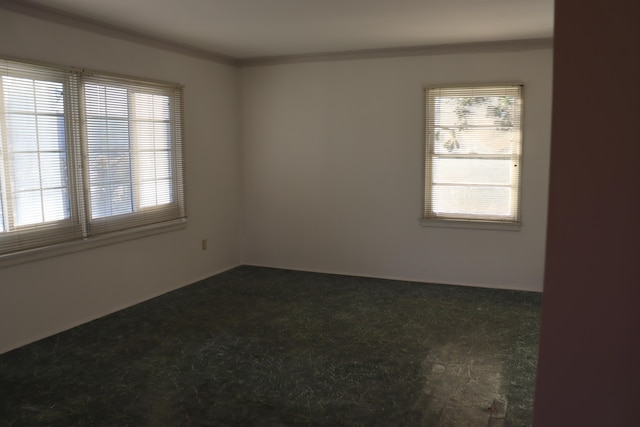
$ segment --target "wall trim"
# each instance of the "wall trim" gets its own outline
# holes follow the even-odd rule
[[[553,38],[542,38],[540,39],[532,39],[497,41],[450,44],[418,46],[359,50],[339,52],[331,52],[312,54],[305,54],[247,58],[238,58],[238,65],[242,67],[314,62],[397,57],[403,57],[471,53],[510,52],[553,49]]]
[[[35,3],[28,0],[0,0],[0,8],[50,22],[67,26],[143,45],[210,61],[226,65],[237,66],[238,62],[235,58],[215,52],[190,46],[109,24],[103,22]]]
[[[243,262],[241,266],[255,267],[284,270],[313,273],[363,278],[367,279],[388,280],[399,281],[422,284],[429,284],[468,287],[501,290],[522,292],[537,293],[542,294],[544,290],[532,289],[528,286],[521,288],[514,286],[511,282],[507,283],[502,282],[500,283],[488,284],[452,281],[440,281],[425,279],[420,279],[398,275],[390,275],[386,274],[380,275],[373,275],[369,273],[362,273],[342,271],[328,269],[314,269],[284,266],[271,265],[249,262]]]

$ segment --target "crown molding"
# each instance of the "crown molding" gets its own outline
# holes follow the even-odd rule
[[[32,17],[139,44],[227,65],[243,67],[329,61],[434,55],[486,52],[510,52],[553,48],[553,38],[547,38],[434,45],[358,50],[304,54],[238,58],[152,36],[139,32],[108,24],[102,22],[24,0],[0,0],[0,8]]]
[[[235,58],[215,52],[190,46],[112,25],[88,18],[31,2],[27,0],[0,0],[0,8],[32,17],[67,26],[151,47],[232,66],[237,66],[238,62]]]
[[[498,41],[418,46],[414,47],[405,47],[359,50],[339,52],[332,52],[313,54],[261,57],[238,59],[238,66],[255,66],[314,62],[397,57],[403,57],[485,52],[510,52],[553,49],[553,38],[543,38],[541,39],[533,39]]]

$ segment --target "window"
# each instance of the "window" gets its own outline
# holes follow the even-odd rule
[[[423,223],[454,223],[461,221],[517,225],[520,221],[519,206],[522,134],[521,129],[522,85],[503,85],[499,86],[434,87],[425,88],[426,122],[425,196]]]
[[[161,227],[186,220],[183,185],[182,152],[182,89],[178,85],[139,81],[100,74],[40,66],[0,59],[0,257],[62,243],[88,239],[118,232]]]

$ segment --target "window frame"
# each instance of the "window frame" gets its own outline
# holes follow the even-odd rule
[[[524,103],[525,95],[524,84],[520,82],[496,82],[498,83],[453,84],[423,85],[423,108],[424,132],[423,148],[422,211],[419,221],[422,226],[429,227],[520,231],[522,224],[523,153],[524,139]],[[434,215],[429,211],[432,204],[433,174],[432,162],[434,145],[434,132],[429,123],[430,117],[436,114],[431,110],[430,93],[433,89],[454,90],[502,88],[516,87],[519,93],[519,107],[517,112],[519,116],[519,142],[516,154],[500,156],[485,156],[506,159],[517,157],[517,166],[518,170],[516,184],[517,193],[515,202],[516,212],[513,219],[502,219],[496,216],[478,214],[475,218],[463,215]],[[461,157],[473,157],[468,154]],[[450,157],[444,154],[444,158]]]
[[[182,131],[183,127],[182,108],[176,110],[174,102],[170,103],[169,123],[172,117],[179,115],[181,123],[171,127],[171,169],[173,202],[166,204],[146,207],[142,207],[140,203],[140,195],[134,185],[143,182],[139,179],[140,169],[138,165],[140,151],[136,148],[139,143],[135,137],[130,136],[130,149],[130,157],[132,181],[132,201],[137,209],[127,213],[97,218],[92,217],[91,197],[89,193],[91,188],[89,162],[89,154],[87,128],[86,108],[82,108],[82,124],[84,157],[88,160],[83,163],[84,175],[87,181],[85,186],[86,212],[88,233],[91,237],[119,230],[126,224],[139,224],[145,226],[144,216],[155,216],[161,223],[171,219],[164,220],[161,218],[171,218],[176,216],[186,216],[186,204],[184,200],[185,189],[184,185],[183,138]],[[84,100],[85,84],[104,85],[126,88],[128,92],[132,92],[127,85],[128,78],[100,73],[99,78],[95,78],[88,73],[84,73],[87,77],[83,78],[79,86],[81,94],[80,98]],[[151,82],[144,82],[149,84],[147,88],[143,88],[127,94],[127,103],[130,109],[134,104],[135,93],[157,95],[157,87],[166,85],[165,83]],[[136,120],[135,115],[131,111],[126,118],[128,131],[135,134]],[[184,104],[182,92],[178,95],[179,103]],[[167,92],[163,95],[172,98],[171,94]],[[181,149],[175,149],[177,144]]]
[[[187,223],[184,153],[184,86],[174,83],[110,73],[61,66],[3,56],[0,56],[0,76],[20,77],[35,81],[47,81],[63,83],[63,107],[67,197],[69,218],[15,227],[0,232],[0,268],[6,266],[83,250],[117,242],[185,228]],[[148,89],[149,93],[166,95],[169,107],[167,132],[170,168],[171,200],[168,204],[159,204],[138,209],[125,216],[111,215],[108,227],[91,219],[90,188],[86,110],[84,103],[84,84],[96,78]],[[12,166],[8,146],[9,136],[5,110],[4,91],[0,83],[0,124],[1,128],[0,155],[0,195],[3,206],[7,200],[13,200],[2,208],[10,215],[9,209],[15,209],[15,202],[6,190],[13,186],[11,172]],[[133,147],[135,136],[128,134],[130,156],[136,156]],[[144,181],[136,176],[130,185],[137,187]],[[60,237],[63,228],[71,229],[64,238]],[[127,122],[131,124],[135,119],[128,112]],[[133,98],[135,92],[130,92],[129,98]],[[139,206],[139,200],[134,200],[135,205]],[[154,217],[152,222],[144,218]]]

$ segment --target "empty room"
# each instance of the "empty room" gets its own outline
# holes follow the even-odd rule
[[[0,0],[0,426],[181,426],[265,425],[566,426],[632,425],[638,324],[637,224],[629,191],[638,181],[637,88],[624,84],[639,73],[637,9],[630,0],[614,0],[607,9],[571,0],[427,0],[184,0],[179,2],[146,0]],[[600,30],[591,34],[588,28],[596,19]]]

